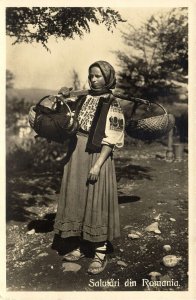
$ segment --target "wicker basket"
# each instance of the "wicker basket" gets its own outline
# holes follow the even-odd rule
[[[157,105],[162,109],[164,113],[160,115],[145,118],[137,120],[135,120],[131,119],[126,126],[126,131],[129,136],[137,139],[144,140],[151,140],[159,138],[165,135],[173,128],[175,123],[175,119],[173,115],[172,114],[168,114],[164,107],[161,105],[155,102],[152,103],[156,105]]]

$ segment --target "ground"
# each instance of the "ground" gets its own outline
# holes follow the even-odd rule
[[[188,203],[187,188],[188,184],[187,163],[187,150],[181,162],[169,162],[165,158],[167,148],[163,143],[156,143],[141,145],[136,147],[127,145],[123,150],[118,150],[115,154],[115,158],[118,186],[120,218],[121,222],[121,237],[115,240],[113,244],[114,251],[109,254],[109,262],[104,272],[96,276],[88,275],[87,270],[90,258],[82,259],[75,264],[67,264],[62,255],[55,250],[54,243],[53,225],[56,209],[61,177],[62,173],[36,173],[28,171],[13,174],[7,178],[7,291],[109,291],[118,291],[173,290],[188,290]],[[173,255],[179,258],[177,265],[170,267],[164,265],[162,258],[167,255]],[[147,231],[146,227],[152,224],[156,226],[155,231]],[[150,272],[157,272],[161,273],[154,280]],[[142,284],[142,279],[152,280],[147,284]],[[165,282],[170,282],[170,286],[165,286]],[[164,245],[169,245],[171,249],[167,247]],[[152,283],[158,282],[156,286]]]

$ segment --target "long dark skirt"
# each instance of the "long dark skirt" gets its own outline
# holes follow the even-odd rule
[[[82,135],[77,135],[77,141],[76,146],[69,160],[65,165],[64,170],[64,174],[62,180],[57,212],[54,227],[54,232],[64,238],[74,236],[78,236],[88,241],[93,242],[111,241],[120,235],[119,222],[119,215],[116,178],[114,162],[112,156],[109,156],[103,165],[101,169],[98,181],[92,185],[86,181],[90,170],[100,154],[98,153],[91,153],[85,152],[87,137]]]

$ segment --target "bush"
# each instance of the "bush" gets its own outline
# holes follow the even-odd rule
[[[54,170],[62,168],[61,158],[66,155],[66,144],[63,145],[52,142],[53,143],[49,143],[44,139],[40,138],[36,139],[33,137],[37,134],[30,128],[28,120],[28,114],[31,104],[27,102],[23,99],[19,99],[16,97],[11,98],[7,97],[6,110],[7,115],[6,124],[6,137],[7,153],[6,158],[7,168],[7,172],[22,171],[29,169],[32,169],[38,171]]]
[[[63,167],[61,162],[66,154],[66,148],[67,148],[66,144],[58,144],[54,142],[49,143],[44,139],[40,138],[36,139],[33,137],[33,133],[31,132],[28,137],[24,138],[24,137],[20,138],[16,135],[12,135],[8,138],[7,142],[9,150],[7,153],[6,162],[7,160],[7,168],[8,172],[19,171],[23,171],[29,169],[36,171],[53,171],[61,169]]]

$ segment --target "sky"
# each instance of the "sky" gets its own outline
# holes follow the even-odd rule
[[[124,50],[125,46],[122,39],[120,30],[126,29],[127,25],[126,23],[120,23],[113,32],[108,31],[104,25],[91,25],[91,30],[90,34],[84,34],[84,36],[81,40],[78,36],[73,40],[66,39],[66,40],[59,39],[57,43],[53,38],[50,38],[48,46],[52,52],[49,52],[40,44],[35,43],[29,44],[24,43],[13,45],[14,39],[7,37],[6,40],[6,68],[13,72],[15,76],[15,80],[14,84],[15,88],[42,88],[56,90],[63,86],[71,86],[72,82],[71,78],[73,70],[78,72],[82,87],[85,84],[88,88],[87,81],[87,71],[90,64],[97,60],[107,60],[118,70],[119,66],[116,57],[113,51]],[[123,19],[137,27],[147,20],[151,15],[168,10],[168,8],[154,7],[143,7],[137,8],[133,7],[119,8],[114,8],[119,11]]]

